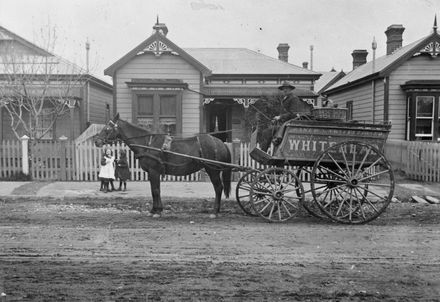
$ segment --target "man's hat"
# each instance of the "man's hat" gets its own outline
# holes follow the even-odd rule
[[[279,90],[282,90],[284,88],[288,88],[292,89],[292,90],[296,88],[291,82],[287,81],[286,81],[284,82],[283,82],[281,86],[278,87]]]

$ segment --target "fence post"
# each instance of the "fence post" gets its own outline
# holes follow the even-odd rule
[[[68,138],[64,135],[59,138],[60,142],[60,172],[59,179],[63,181],[67,180],[66,179],[66,143]]]
[[[29,137],[25,135],[24,134],[21,138],[22,144],[22,170],[23,174],[28,175],[29,175],[29,156],[28,152],[29,148]]]
[[[240,164],[240,139],[236,138],[232,140],[232,163],[235,164]],[[234,181],[238,181],[239,176],[239,172],[233,172],[232,179]]]

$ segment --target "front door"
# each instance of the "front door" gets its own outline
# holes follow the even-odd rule
[[[207,129],[209,133],[225,142],[231,142],[231,128],[232,130],[231,117],[232,108],[230,104],[217,103],[212,103],[207,105]]]

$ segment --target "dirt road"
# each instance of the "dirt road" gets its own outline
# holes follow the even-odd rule
[[[17,199],[13,200],[0,200],[0,292],[6,293],[6,301],[440,301],[440,205],[392,204],[385,214],[368,225],[358,226],[339,225],[309,217],[305,214],[297,219],[280,224],[268,223],[259,218],[243,216],[233,200],[227,201],[221,216],[210,220],[207,208],[212,208],[212,202],[204,200],[164,200],[167,209],[163,218],[155,219],[145,215],[145,205],[139,200],[110,201]]]

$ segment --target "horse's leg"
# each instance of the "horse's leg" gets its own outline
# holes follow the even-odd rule
[[[160,217],[161,213],[162,213],[163,207],[161,200],[160,191],[160,173],[154,170],[149,170],[148,173],[151,188],[151,192],[153,200],[153,206],[150,212],[153,216],[154,217]]]
[[[205,166],[205,169],[207,173],[210,178],[212,184],[213,184],[215,192],[214,213],[215,214],[210,215],[211,218],[215,218],[218,213],[220,212],[221,202],[221,197],[223,189],[223,185],[220,176],[220,171],[212,169],[209,168]]]

